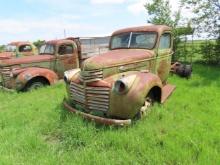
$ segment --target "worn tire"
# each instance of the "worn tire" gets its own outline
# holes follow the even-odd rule
[[[186,65],[182,64],[177,68],[176,72],[179,76],[183,77],[188,78],[191,76],[192,72],[192,66],[190,65]]]
[[[47,85],[49,85],[48,82],[44,81],[46,80],[40,79],[35,79],[37,80],[33,80],[29,82],[28,82],[24,89],[24,91],[32,91],[38,89]]]
[[[192,71],[192,66],[190,65],[185,65],[184,77],[188,78],[191,77]]]

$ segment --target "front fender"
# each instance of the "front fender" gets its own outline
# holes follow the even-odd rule
[[[34,78],[38,77],[42,77],[48,80],[48,81],[50,85],[53,84],[58,81],[58,77],[56,73],[53,71],[48,69],[42,68],[36,68],[32,67],[34,68],[28,68],[23,71],[17,75],[16,80],[16,89],[19,90],[23,89],[28,82]]]
[[[134,73],[132,73],[136,75],[136,77],[132,85],[129,90],[126,94],[120,95],[116,93],[112,90],[110,96],[110,106],[108,115],[111,116],[120,118],[125,119],[130,119],[134,117],[143,105],[146,97],[151,89],[156,86],[162,89],[162,83],[160,79],[157,75],[151,73],[147,73],[138,72]]]

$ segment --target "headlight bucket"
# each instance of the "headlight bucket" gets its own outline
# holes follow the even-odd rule
[[[128,85],[122,80],[117,80],[114,85],[114,91],[119,94],[125,94],[128,90]]]
[[[129,90],[133,84],[136,78],[136,75],[129,75],[129,76],[121,78],[121,79],[115,81],[113,88],[113,91],[118,94],[126,94]]]
[[[64,79],[65,83],[69,84],[71,81],[71,80],[75,74],[76,75],[79,71],[80,73],[80,69],[74,69],[72,70],[71,70],[64,72]]]

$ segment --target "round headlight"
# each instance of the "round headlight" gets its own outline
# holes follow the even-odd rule
[[[127,92],[128,91],[128,87],[126,83],[121,80],[117,80],[114,85],[114,91],[119,94],[123,94]]]

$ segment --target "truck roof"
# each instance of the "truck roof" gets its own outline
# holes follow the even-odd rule
[[[47,43],[56,45],[57,44],[62,44],[70,42],[74,42],[72,40],[66,39],[60,39],[56,40],[53,40],[45,42]]]
[[[26,45],[27,43],[27,45],[31,44],[31,42],[25,41],[19,41],[15,42],[12,42],[8,44],[11,45],[18,46],[22,45]]]
[[[145,25],[147,26],[142,26],[134,27],[126,28],[115,31],[112,35],[115,35],[123,33],[134,32],[143,32],[147,31],[151,32],[150,31],[161,33],[164,31],[171,31],[172,29],[171,27],[164,25]]]

